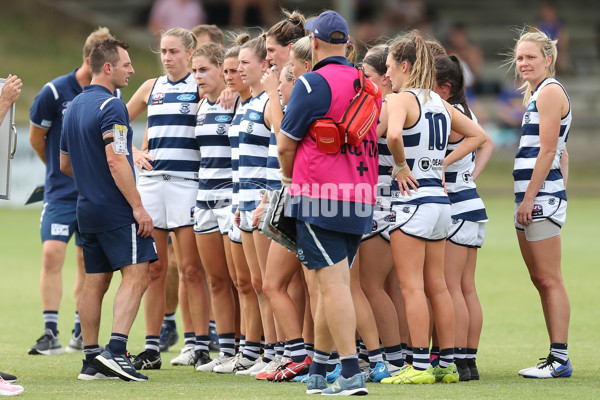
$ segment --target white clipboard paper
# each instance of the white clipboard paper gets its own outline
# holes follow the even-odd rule
[[[0,128],[0,199],[10,199],[11,167],[11,162],[14,157],[16,151],[17,137],[17,132],[14,119],[15,119],[15,104],[12,104],[4,119]],[[0,77],[0,92],[4,85],[6,80],[6,79]]]

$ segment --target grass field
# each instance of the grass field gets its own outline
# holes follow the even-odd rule
[[[484,189],[483,193],[490,217],[485,246],[480,251],[477,275],[478,288],[484,312],[484,326],[478,359],[482,379],[477,382],[421,387],[403,387],[369,384],[370,396],[379,398],[472,399],[511,398],[599,398],[598,369],[594,354],[600,328],[600,315],[598,311],[598,283],[600,276],[593,249],[599,244],[596,231],[599,221],[598,198],[581,196],[570,198],[567,224],[563,230],[563,268],[572,308],[570,339],[570,354],[575,370],[573,378],[539,381],[520,378],[515,371],[533,364],[538,358],[547,354],[548,344],[538,296],[530,282],[518,250],[512,222],[513,207],[509,197],[497,196],[486,198]],[[180,348],[178,343],[172,351],[163,355],[163,370],[147,372],[150,379],[147,383],[105,382],[82,382],[75,380],[81,366],[82,355],[30,356],[25,353],[42,332],[39,287],[39,269],[41,250],[38,233],[39,207],[31,206],[23,209],[0,208],[0,303],[2,307],[2,322],[0,332],[0,370],[16,374],[25,388],[24,397],[46,399],[186,398],[217,399],[250,399],[305,398],[302,384],[258,382],[251,378],[199,373],[190,368],[172,367],[167,363]],[[71,245],[64,271],[65,287],[59,323],[63,345],[67,343],[72,326],[74,307],[71,291],[74,275],[73,249]],[[107,341],[110,333],[111,301],[120,278],[115,274],[115,280],[106,298],[101,334],[101,344]],[[141,351],[144,343],[143,320],[140,313],[130,335],[129,349],[133,354]]]

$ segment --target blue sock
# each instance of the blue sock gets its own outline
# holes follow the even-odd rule
[[[168,313],[170,314],[165,314],[163,319],[163,323],[172,328],[175,328],[176,326],[176,314],[174,313]]]
[[[355,375],[361,373],[358,360],[358,354],[353,355],[344,357],[340,357],[341,367],[341,375],[345,378],[350,378]]]
[[[84,346],[84,352],[86,359],[87,363],[92,363],[95,357],[99,355],[100,353],[100,348],[98,344],[94,344],[96,345]]]
[[[58,311],[54,311],[44,310],[43,313],[43,318],[45,326],[45,329],[50,329],[55,337],[58,336],[57,324],[58,322]]]
[[[327,363],[329,359],[330,355],[319,350],[315,348],[314,352],[314,356],[313,361],[309,369],[309,375],[322,375],[325,379],[327,372]]]
[[[127,345],[128,337],[127,335],[112,332],[108,346],[111,352],[117,354],[125,354]]]
[[[75,322],[73,336],[78,337],[81,335],[81,325],[79,315],[77,311],[75,313]]]

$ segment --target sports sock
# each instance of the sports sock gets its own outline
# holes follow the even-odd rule
[[[562,364],[562,365],[566,365],[568,362],[569,358],[568,356],[567,343],[552,343],[550,347],[550,354],[554,356],[556,360]]]
[[[240,337],[239,345],[238,348],[238,352],[243,353],[244,347],[245,349],[246,341],[245,335],[242,334]]]
[[[58,321],[58,311],[44,310],[43,313],[43,318],[45,326],[45,329],[50,329],[55,337],[59,336],[58,335],[57,325]]]
[[[165,314],[163,320],[163,324],[167,324],[169,326],[174,328],[176,325],[176,314],[174,313],[168,313],[170,314]]]
[[[254,342],[250,342],[246,341],[243,353],[243,357],[253,361],[257,360],[260,356],[260,343]]]
[[[333,351],[329,356],[327,363],[327,372],[332,372],[340,362],[339,357],[339,355],[337,351]]]
[[[78,337],[81,335],[81,325],[79,315],[77,311],[75,313],[75,320],[74,327],[73,336]]]
[[[384,348],[386,360],[391,364],[397,367],[402,367],[404,363],[402,352],[402,348],[400,344],[394,346],[386,347]]]
[[[462,347],[458,347],[454,348],[454,356],[455,360],[460,359],[466,359],[467,349]]]
[[[218,334],[218,338],[220,350],[223,354],[230,357],[235,355],[235,333],[227,333],[225,334]]]
[[[371,368],[375,368],[378,362],[383,362],[383,358],[381,349],[377,349],[368,351],[369,367]]]
[[[84,353],[86,360],[88,363],[92,363],[95,357],[99,355],[100,353],[100,348],[98,344],[94,344],[96,345],[84,346]]]
[[[469,359],[476,359],[477,353],[477,348],[467,348],[466,351],[466,358]]]
[[[413,361],[412,364],[415,370],[423,370],[427,369],[430,364],[429,357],[429,347],[412,347],[412,354],[413,352],[412,359]]]
[[[275,345],[276,357],[278,358],[282,358],[284,353],[284,342],[280,341],[277,341]]]
[[[409,346],[407,346],[406,351],[406,359],[405,359],[407,364],[413,364],[413,348]]]
[[[290,346],[288,341],[286,340],[284,344],[284,350],[283,357],[285,357],[289,359],[291,358],[291,351]]]
[[[447,367],[454,362],[454,348],[447,348],[445,349],[441,349],[440,351],[439,364],[441,368],[445,368]]]
[[[160,338],[159,336],[147,335],[145,338],[145,350],[149,352],[159,353],[160,351],[159,344]]]
[[[262,359],[264,363],[268,363],[272,361],[274,359],[275,355],[275,348],[274,350],[275,344],[273,343],[268,343],[270,344],[265,344],[263,347],[263,355]]]
[[[123,334],[113,332],[111,334],[108,346],[111,352],[117,354],[125,354],[128,340],[128,336]]]
[[[194,332],[184,332],[184,347],[195,347],[195,341],[196,341]]]
[[[359,355],[355,354],[350,356],[340,357],[341,369],[341,375],[345,378],[349,378],[355,375],[360,373],[360,369],[358,361],[358,356]],[[381,353],[378,355],[381,356]]]
[[[305,342],[304,344],[306,349],[307,355],[312,358],[314,358],[314,344],[312,343],[307,343]]]
[[[307,355],[303,340],[302,338],[298,338],[289,341],[288,344],[290,349],[291,357],[292,361],[296,363],[300,363],[304,361]]]
[[[368,351],[366,347],[366,346],[362,340],[360,340],[359,344],[359,348],[358,357],[363,360],[368,362]]]
[[[195,337],[195,344],[194,351],[197,352],[201,351],[208,352],[209,352],[210,337],[207,335],[200,335]]]
[[[314,349],[314,356],[313,361],[309,369],[309,375],[320,375],[326,377],[328,366],[328,362],[330,359],[330,354],[321,351],[317,349]]]

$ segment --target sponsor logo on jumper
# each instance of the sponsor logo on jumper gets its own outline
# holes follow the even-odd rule
[[[182,103],[179,110],[181,114],[189,114],[190,112],[190,104],[188,103]]]
[[[156,93],[152,95],[151,101],[151,105],[155,105],[162,104],[164,103],[164,99],[165,97],[164,93]]]
[[[187,102],[195,100],[196,97],[195,94],[182,94],[178,96],[177,95],[177,100]]]

